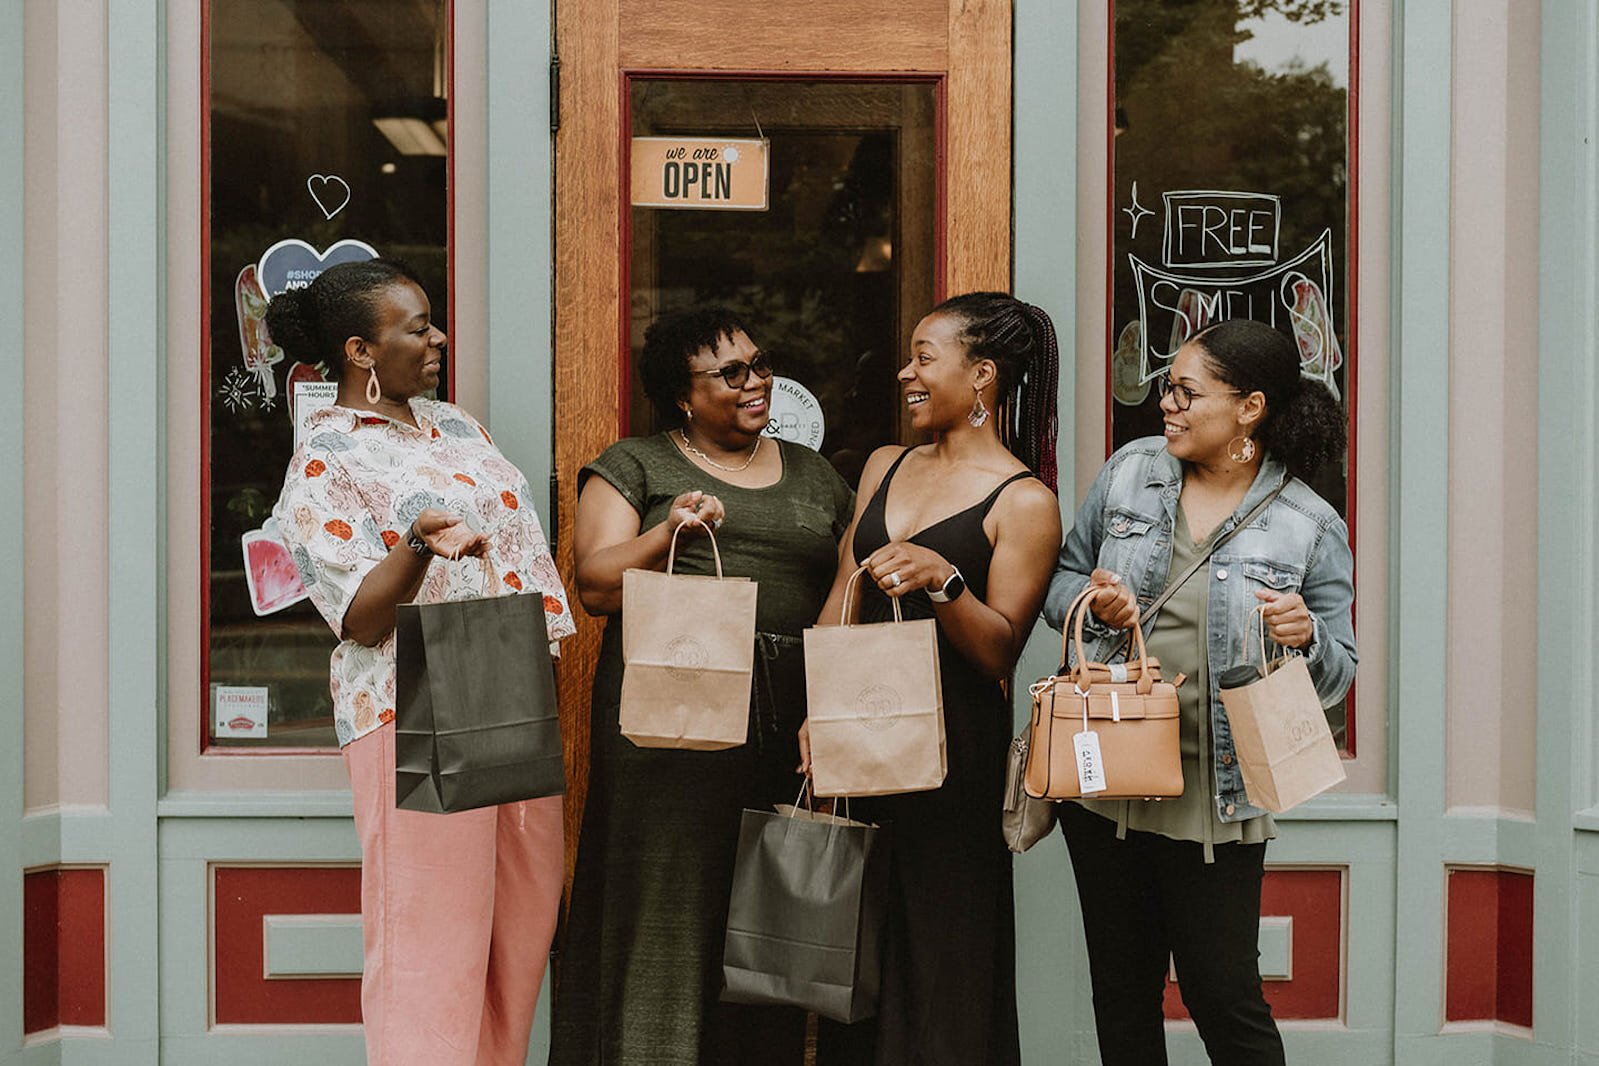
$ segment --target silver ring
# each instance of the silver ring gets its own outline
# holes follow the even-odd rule
[[[723,518],[715,518],[710,524],[711,529],[716,530],[720,529],[723,523]]]
[[[892,587],[898,588],[902,584],[902,580],[897,571],[889,573],[889,579]]]

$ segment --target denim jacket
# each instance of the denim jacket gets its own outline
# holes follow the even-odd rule
[[[1309,671],[1324,707],[1336,706],[1351,686],[1357,661],[1352,622],[1353,564],[1346,526],[1331,506],[1300,480],[1290,479],[1285,489],[1262,514],[1209,557],[1208,573],[1197,573],[1189,580],[1209,580],[1208,644],[1209,699],[1217,815],[1223,822],[1240,821],[1265,813],[1248,802],[1226,714],[1218,695],[1218,679],[1229,666],[1259,660],[1258,636],[1246,641],[1258,589],[1300,593],[1312,616],[1315,635],[1305,650]],[[1066,623],[1065,613],[1095,567],[1117,572],[1144,608],[1164,590],[1171,562],[1174,523],[1183,476],[1181,464],[1167,452],[1163,437],[1137,439],[1117,451],[1101,469],[1066,538],[1044,603],[1044,618],[1058,631]],[[1285,464],[1268,456],[1235,513],[1216,531],[1218,536],[1233,527],[1286,477]],[[1125,632],[1108,628],[1090,613],[1084,627],[1085,655],[1100,662],[1115,651]]]

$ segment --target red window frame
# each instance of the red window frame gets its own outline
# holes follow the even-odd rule
[[[1359,279],[1359,183],[1360,28],[1361,0],[1348,0],[1349,33],[1347,123],[1348,159],[1347,237],[1344,252],[1347,264],[1346,335],[1345,341],[1348,426],[1346,508],[1346,521],[1351,551],[1356,549],[1357,522],[1358,337]],[[1109,0],[1107,20],[1107,81],[1105,125],[1107,175],[1105,293],[1106,354],[1113,350],[1116,342],[1114,309],[1116,189],[1115,176],[1115,128],[1116,0]],[[1112,377],[1110,360],[1106,358],[1103,391],[1105,407],[1105,457],[1114,452]],[[1354,690],[1346,698],[1346,736],[1342,753],[1347,759],[1356,756],[1357,719]]]
[[[203,0],[200,18],[200,91],[199,95],[200,163],[200,270],[199,274],[200,356],[200,616],[199,712],[197,723],[201,755],[250,756],[338,756],[339,748],[269,746],[234,748],[213,744],[210,734],[211,487],[212,481],[211,442],[212,381],[211,374],[211,147],[211,42],[212,0]],[[448,280],[447,313],[452,329],[455,322],[455,142],[456,116],[455,47],[456,0],[445,0],[447,79],[446,119],[449,133],[446,139],[446,268]],[[447,377],[450,396],[455,396],[455,358],[447,361]]]
[[[632,357],[630,341],[630,307],[632,250],[631,159],[630,145],[632,133],[631,91],[634,81],[762,81],[797,82],[819,81],[932,85],[934,89],[934,247],[933,300],[935,305],[946,296],[946,225],[947,77],[944,73],[762,70],[732,71],[676,70],[668,68],[625,68],[620,71],[618,147],[619,171],[618,196],[619,255],[618,346],[618,434],[623,437],[630,435],[632,396]]]

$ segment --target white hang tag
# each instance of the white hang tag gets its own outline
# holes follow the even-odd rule
[[[1107,789],[1103,769],[1098,734],[1090,730],[1075,734],[1073,738],[1077,763],[1080,791],[1083,797]]]

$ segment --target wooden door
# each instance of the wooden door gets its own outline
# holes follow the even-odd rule
[[[934,299],[972,289],[1009,289],[1011,256],[1011,6],[1008,0],[824,0],[770,5],[738,0],[561,0],[557,12],[557,48],[560,64],[559,130],[556,136],[555,460],[558,482],[557,559],[572,588],[572,525],[578,469],[640,423],[629,419],[633,390],[628,360],[638,312],[633,306],[635,243],[652,240],[653,225],[635,226],[627,202],[627,152],[635,87],[641,82],[705,79],[749,84],[752,124],[759,124],[762,96],[775,83],[907,86],[900,117],[884,117],[894,102],[863,92],[830,120],[825,102],[806,110],[793,126],[872,127],[930,108],[931,180],[905,180],[896,187],[897,218],[931,213],[931,223],[897,243],[895,254],[926,272],[931,284],[899,283],[894,314],[901,339]],[[578,635],[565,643],[559,671],[569,772],[567,813],[568,877],[587,785],[589,692],[604,623],[578,611]],[[726,122],[684,93],[679,126],[720,134]],[[923,151],[929,137],[909,131],[898,143],[901,157]],[[929,87],[918,104],[910,87]]]

